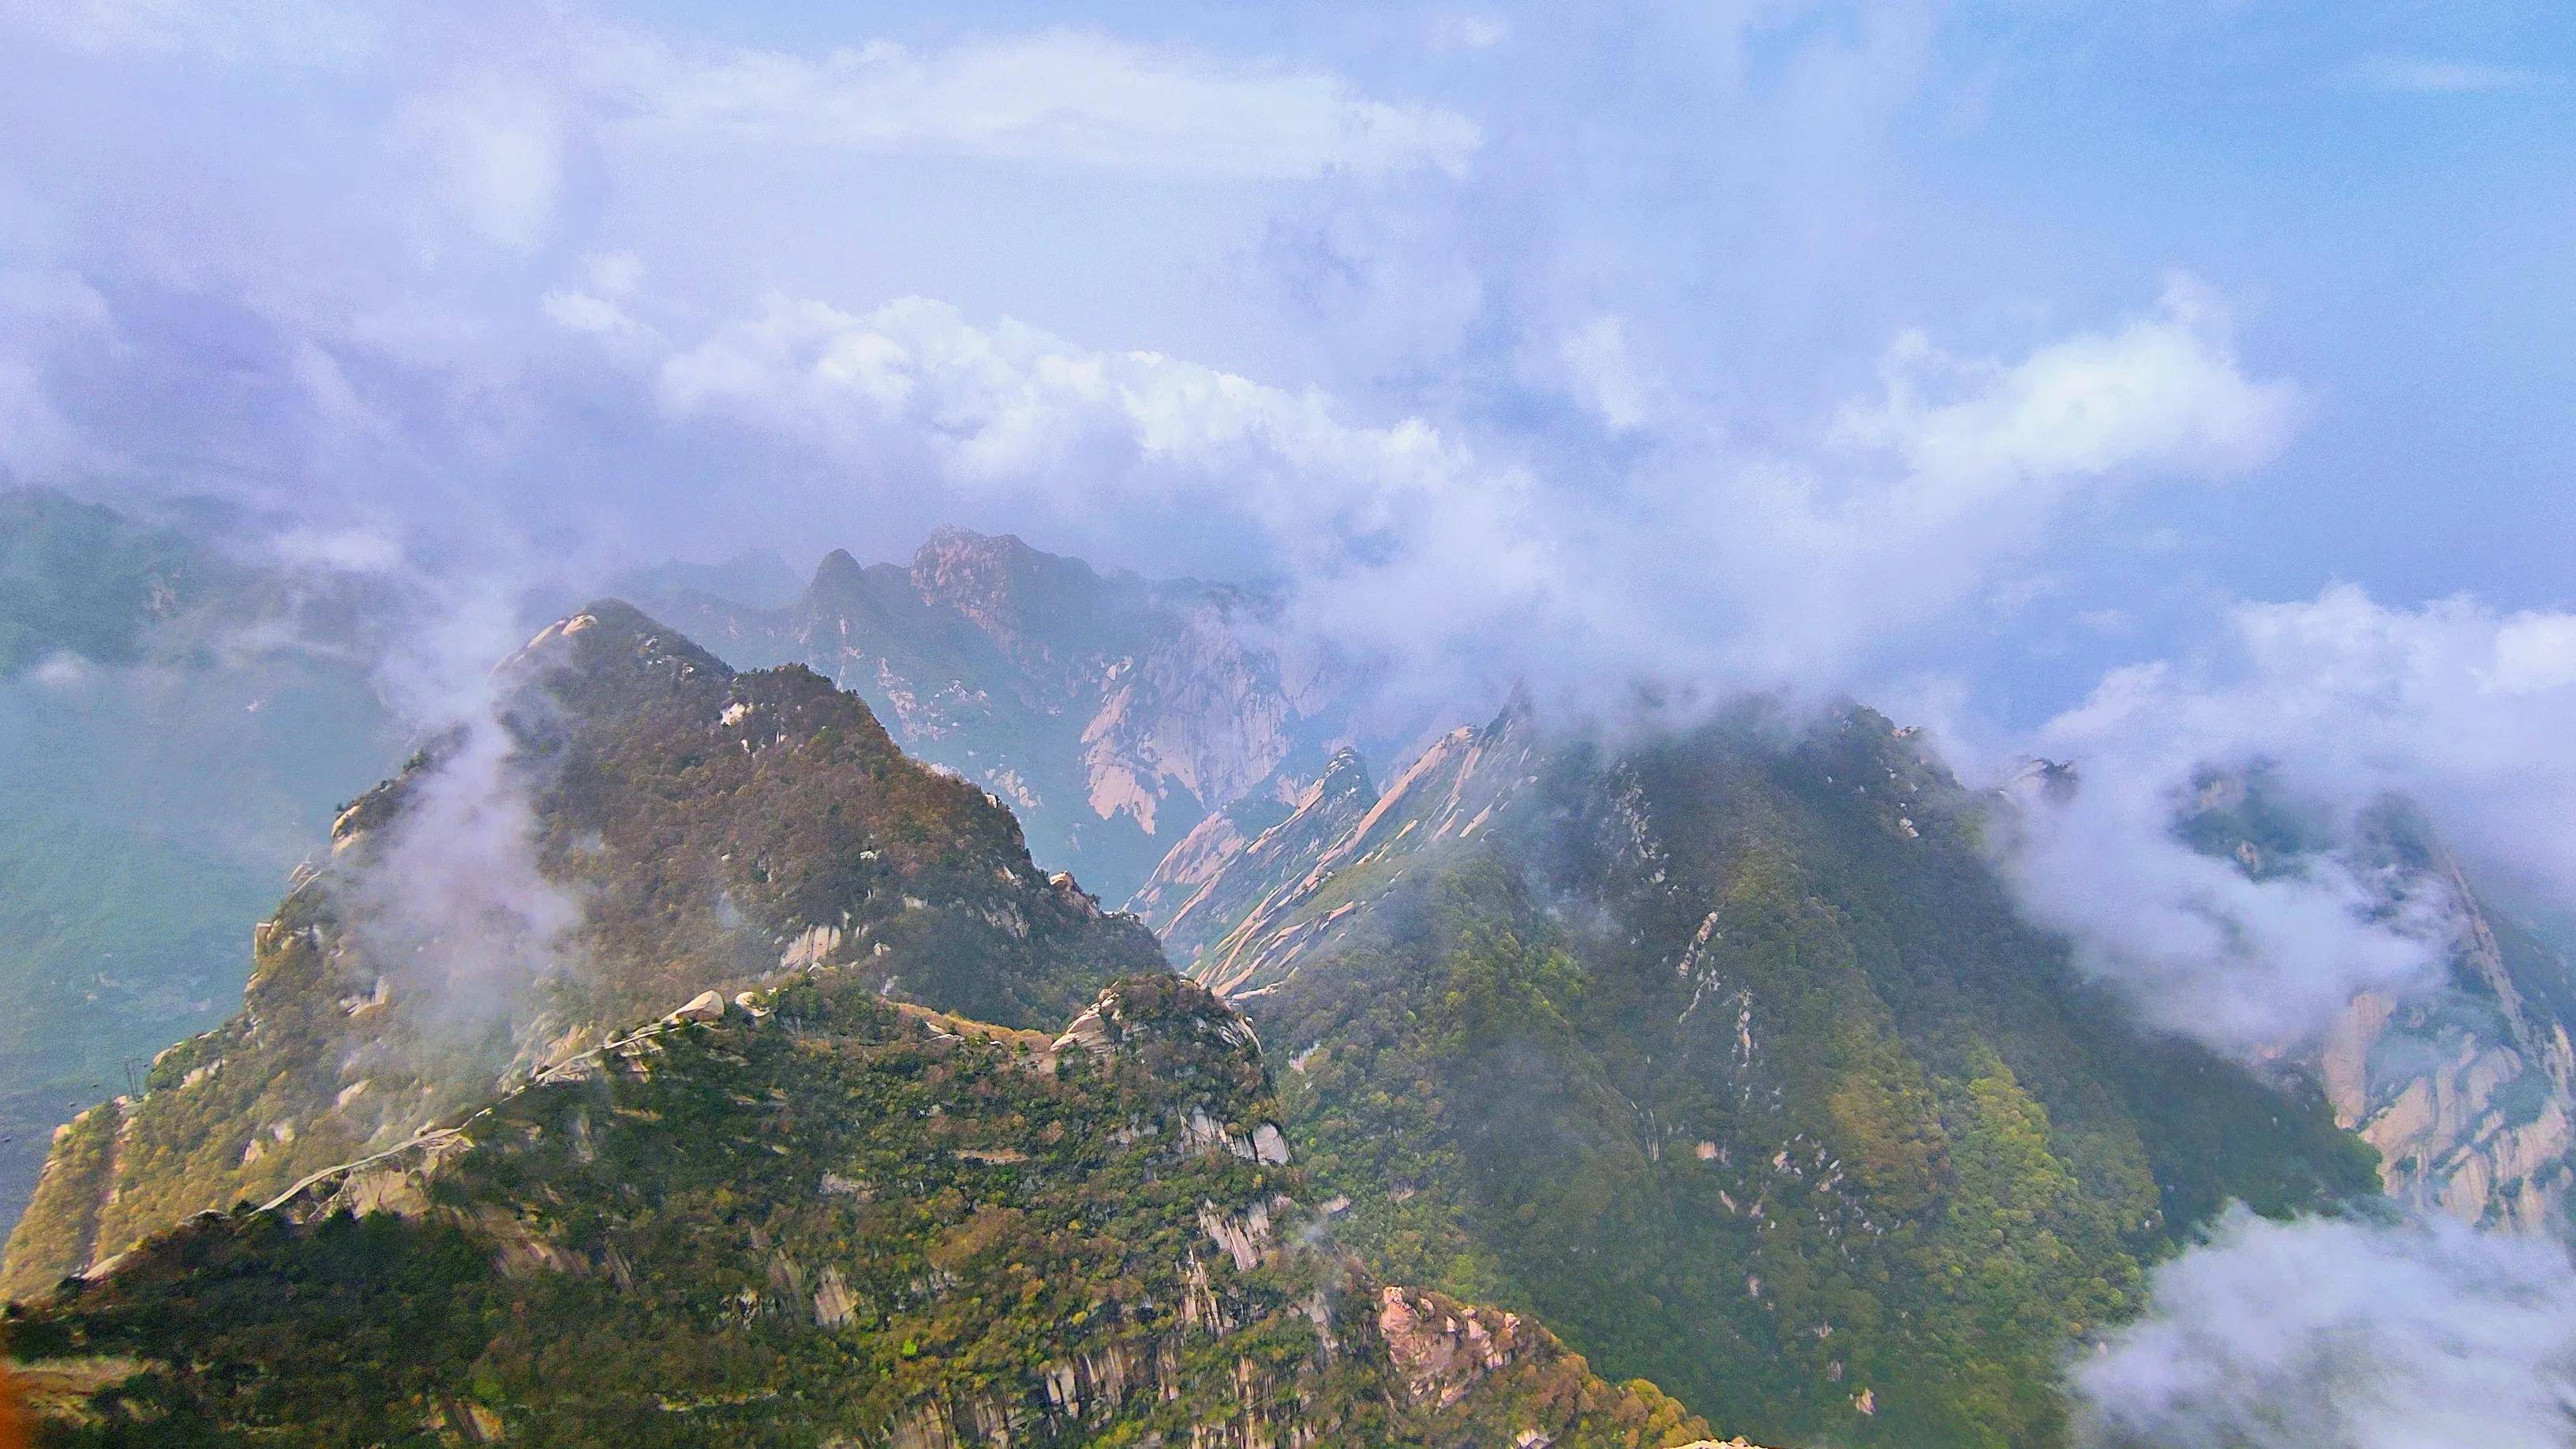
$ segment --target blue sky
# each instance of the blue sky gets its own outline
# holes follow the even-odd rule
[[[0,467],[93,492],[215,489],[411,548],[606,570],[625,560],[759,546],[899,555],[933,523],[958,519],[1147,571],[1278,577],[1314,600],[1313,627],[1486,675],[1561,667],[1864,691],[2020,731],[2073,704],[2113,665],[2227,647],[2230,610],[2354,583],[2394,610],[2469,591],[2493,612],[2565,609],[2576,516],[2576,30],[2545,6],[1940,4],[1107,6],[372,6],[341,0],[38,0],[0,23],[0,123],[22,139],[0,166]]]

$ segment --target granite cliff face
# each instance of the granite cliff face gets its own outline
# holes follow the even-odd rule
[[[906,750],[988,788],[1018,813],[1039,858],[1076,871],[1108,900],[1124,899],[1178,840],[1214,812],[1256,797],[1292,800],[1322,760],[1335,682],[1320,662],[1292,657],[1271,640],[1264,600],[1238,589],[1097,573],[1081,561],[1043,553],[1016,539],[947,528],[926,541],[909,565],[861,565],[841,551],[826,558],[802,597],[781,609],[752,608],[693,593],[655,602],[666,615],[737,664],[803,663],[867,700]]]
[[[2566,1238],[2576,1229],[2569,1215],[2571,1188],[2576,1188],[2576,1049],[2571,1049],[2570,1022],[2576,1020],[2576,970],[2541,934],[2486,897],[2418,811],[2397,800],[2384,801],[2364,813],[2344,840],[2309,818],[2259,769],[2209,774],[2181,821],[2185,839],[2258,878],[2308,869],[2321,855],[2339,854],[2376,885],[2382,909],[2437,923],[2431,947],[2448,957],[2440,981],[2402,997],[2376,992],[2359,993],[2320,1042],[2301,1046],[2297,1055],[2321,1079],[2340,1122],[2378,1150],[2384,1189],[2399,1202],[2485,1227]]]
[[[2397,1200],[2486,1227],[2565,1238],[2576,1228],[2569,1211],[2576,1172],[2576,1062],[2567,1023],[2569,964],[2542,940],[2483,901],[2457,864],[2426,838],[2423,883],[2445,894],[2453,907],[2448,990],[2399,1001],[2373,992],[2358,995],[2318,1052],[2319,1069],[2340,1120],[2380,1151],[2385,1188]]]
[[[1984,854],[1991,802],[1958,786],[1905,731],[1857,708],[1802,729],[1752,710],[1695,731],[1613,747],[1558,734],[1516,706],[1485,726],[1443,736],[1373,791],[1355,760],[1257,834],[1204,827],[1137,898],[1188,972],[1236,1001],[1282,1054],[1283,1129],[1346,1241],[1382,1276],[1530,1311],[1611,1373],[1648,1375],[1713,1417],[1772,1442],[1920,1445],[2063,1442],[2068,1430],[2056,1383],[2065,1350],[2135,1308],[2146,1265],[2232,1196],[2280,1210],[2374,1190],[2367,1151],[2335,1129],[2321,1095],[2294,1079],[2264,1080],[2188,1044],[2146,1036],[2078,977],[2061,943],[2024,925]]]
[[[1153,940],[1130,920],[1105,915],[1069,876],[1039,874],[1008,811],[978,789],[905,759],[860,702],[799,667],[741,674],[627,606],[604,602],[549,628],[507,666],[501,711],[481,732],[444,739],[340,815],[329,856],[306,867],[286,901],[253,932],[253,972],[238,1016],[160,1055],[145,1090],[89,1110],[63,1129],[8,1252],[0,1290],[28,1293],[200,1210],[266,1198],[309,1171],[389,1145],[509,1081],[596,1043],[612,1025],[821,964],[843,964],[884,992],[1019,1026],[1060,1016],[1107,978],[1160,965]]]
[[[1311,877],[1319,860],[1371,811],[1379,794],[1355,750],[1337,750],[1322,772],[1279,817],[1264,824],[1229,811],[1208,816],[1175,846],[1128,905],[1152,924],[1175,957],[1190,959]]]
[[[1378,791],[1355,752],[1342,751],[1285,817],[1248,840],[1228,822],[1183,842],[1134,901],[1136,909],[1195,976],[1231,998],[1245,999],[1277,989],[1295,974],[1299,963],[1358,910],[1361,895],[1399,883],[1409,862],[1449,842],[1470,840],[1518,793],[1535,782],[1539,758],[1529,711],[1516,701],[1484,729],[1462,727],[1435,740]]]

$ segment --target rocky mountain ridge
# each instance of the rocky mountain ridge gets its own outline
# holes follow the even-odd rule
[[[508,663],[490,735],[446,738],[340,815],[332,848],[257,933],[259,965],[236,1020],[163,1056],[146,1091],[95,1110],[58,1140],[39,1201],[10,1243],[8,1341],[57,1441],[254,1433],[351,1442],[986,1443],[1712,1445],[1706,1425],[1648,1383],[1607,1384],[1529,1317],[1386,1282],[1339,1253],[1288,1149],[1257,1040],[1215,997],[1166,973],[1141,924],[1105,914],[1069,877],[1038,878],[1007,810],[985,793],[902,757],[862,704],[797,666],[740,674],[630,607],[602,601],[545,629]],[[529,944],[489,929],[496,899],[511,931],[540,931],[538,969],[517,983],[439,977],[418,960]],[[507,816],[495,799],[524,804],[524,855],[474,858],[483,907],[459,913],[438,872]],[[429,893],[442,936],[391,930],[385,891]],[[491,1011],[458,1020],[459,987],[503,988]],[[521,898],[537,885],[575,908],[558,922]],[[1029,1031],[1112,979],[1059,1033]]]
[[[8,1332],[63,1440],[150,1423],[161,1434],[295,1433],[329,1441],[727,1443],[1303,1445],[1509,1443],[1524,1449],[1712,1445],[1705,1425],[1645,1383],[1613,1388],[1526,1318],[1376,1281],[1303,1238],[1299,1175],[1263,1141],[1268,1085],[1248,1029],[1211,997],[1168,976],[1122,980],[1056,1038],[891,1006],[840,967],[818,966],[780,987],[699,1004],[563,1062],[522,1088],[400,1146],[307,1178],[263,1208],[203,1216],[9,1317]]]
[[[88,1275],[37,1318],[69,1416],[174,1410],[241,1425],[310,1422],[319,1408],[236,1402],[178,1365],[260,1355],[197,1299],[212,1285],[376,1254],[430,1279],[359,1286],[460,1311],[590,1317],[693,1346],[719,1377],[679,1393],[631,1380],[609,1395],[640,1442],[702,1431],[710,1412],[783,1442],[1084,1442],[1333,1442],[1367,1422],[1380,1442],[1663,1443],[1693,1408],[1775,1442],[1913,1445],[2064,1442],[2061,1357],[2135,1309],[2146,1268],[2230,1197],[2282,1212],[2378,1190],[2497,1226],[2545,1231],[2566,1212],[2570,973],[2537,936],[2485,904],[2428,834],[2391,828],[2379,842],[2405,880],[2460,904],[2454,992],[2435,1002],[2359,1001],[2312,1071],[2255,1072],[2137,1030],[2004,895],[1989,856],[2009,802],[1959,786],[1910,732],[1857,707],[1810,726],[1750,706],[1699,729],[1612,743],[1545,728],[1524,703],[1433,741],[1378,785],[1357,750],[1333,750],[1329,697],[1227,721],[1244,698],[1289,699],[1258,659],[1259,611],[1210,626],[1235,676],[1176,645],[1157,589],[977,535],[941,534],[907,570],[830,560],[802,601],[730,641],[739,654],[784,640],[876,678],[887,713],[966,764],[917,765],[867,706],[799,664],[739,671],[648,616],[606,601],[561,620],[505,667],[502,705],[342,812],[332,848],[260,930],[243,1015],[157,1060],[147,1085],[67,1127],[0,1272],[0,1292],[27,1295]],[[1007,799],[1042,759],[1080,790],[1075,826],[1192,822],[1132,899],[1175,957],[1280,1047],[1275,1102],[1175,1106],[1218,1061],[1185,1053],[1159,1128],[1076,1118],[1135,1015],[1100,983],[1157,968],[1148,933],[1034,862]],[[987,1293],[936,1259],[1049,1192],[1067,1234],[1106,1203],[1154,1209],[1105,1236],[1189,1248],[1121,1266],[1109,1347],[1086,1310],[1038,1324],[974,1315],[1054,1281],[1021,1256],[973,1258]],[[561,1398],[534,1345],[458,1339],[444,1373],[371,1410],[369,1435],[561,1437],[601,1404]],[[877,1178],[754,1123],[864,1089],[926,1116],[879,1123]],[[798,1216],[807,1196],[884,1202],[885,1164],[921,1163],[904,1228]],[[1165,1146],[1221,1169],[1288,1174],[1246,1195],[1153,1196],[1179,1169]],[[255,1300],[244,1307],[315,1387],[357,1371]],[[782,1386],[821,1354],[864,1406],[834,1428]],[[2209,847],[2263,870],[2296,846],[2219,811]],[[849,1233],[884,1229],[861,1260],[926,1261],[915,1282],[860,1284]],[[1255,1051],[1240,1019],[1189,1007],[1209,1051]],[[512,884],[497,915],[399,907]],[[683,1182],[669,1164],[721,1139],[725,1166]],[[1039,1246],[1085,1276],[1096,1233]],[[1046,1364],[1010,1359],[1004,1343],[1088,1344]],[[1302,731],[1254,787],[1218,808],[1272,745]],[[815,1176],[812,1193],[772,1174],[748,1143]],[[912,1091],[927,1076],[973,1083],[973,1100]],[[265,1202],[230,1229],[190,1213]],[[2078,771],[2051,770],[2032,790],[2080,790]]]
[[[2486,897],[2419,811],[2393,799],[2364,812],[2350,841],[2337,842],[2274,789],[2267,771],[2215,772],[2203,782],[2182,824],[2188,840],[2258,879],[2307,869],[2329,854],[2351,858],[2384,898],[2382,909],[2435,922],[2446,969],[2437,990],[2358,993],[2321,1042],[2303,1050],[2334,1106],[2338,1120],[2380,1151],[2382,1181],[2390,1196],[2413,1209],[2442,1213],[2479,1226],[2567,1239],[2576,1232],[2570,1209],[2576,1182],[2576,1052],[2569,1029],[2576,1020],[2576,970],[2543,936]]]

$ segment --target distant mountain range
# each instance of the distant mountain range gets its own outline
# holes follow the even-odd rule
[[[1268,627],[1273,609],[1261,596],[1227,586],[1099,573],[1081,561],[1043,553],[1015,538],[948,529],[933,535],[908,565],[862,565],[842,551],[827,556],[800,597],[779,607],[747,606],[687,588],[642,603],[739,667],[801,662],[866,700],[905,749],[989,789],[1020,816],[1034,851],[1115,902],[1139,887],[1171,845],[1212,813],[1249,800],[1284,805],[1302,790],[1344,728],[1336,709],[1342,685],[1327,662],[1283,649]]]

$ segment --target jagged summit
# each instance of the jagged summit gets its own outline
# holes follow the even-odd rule
[[[1006,568],[1061,568],[1070,565],[1089,575],[1092,571],[1087,563],[1075,558],[1040,551],[1014,533],[989,534],[953,523],[935,528],[917,549],[911,566],[919,574],[951,563]]]
[[[1350,794],[1375,794],[1375,788],[1365,759],[1356,747],[1345,745],[1334,749],[1313,788],[1322,797]]]
[[[700,674],[715,680],[730,679],[735,671],[721,659],[621,598],[601,598],[548,625],[494,670],[496,674],[528,676],[538,671],[569,670],[590,675],[601,684],[629,685],[639,678],[660,677],[674,684]]]
[[[807,589],[808,597],[828,591],[845,592],[862,586],[867,569],[846,549],[833,549],[821,560]]]

